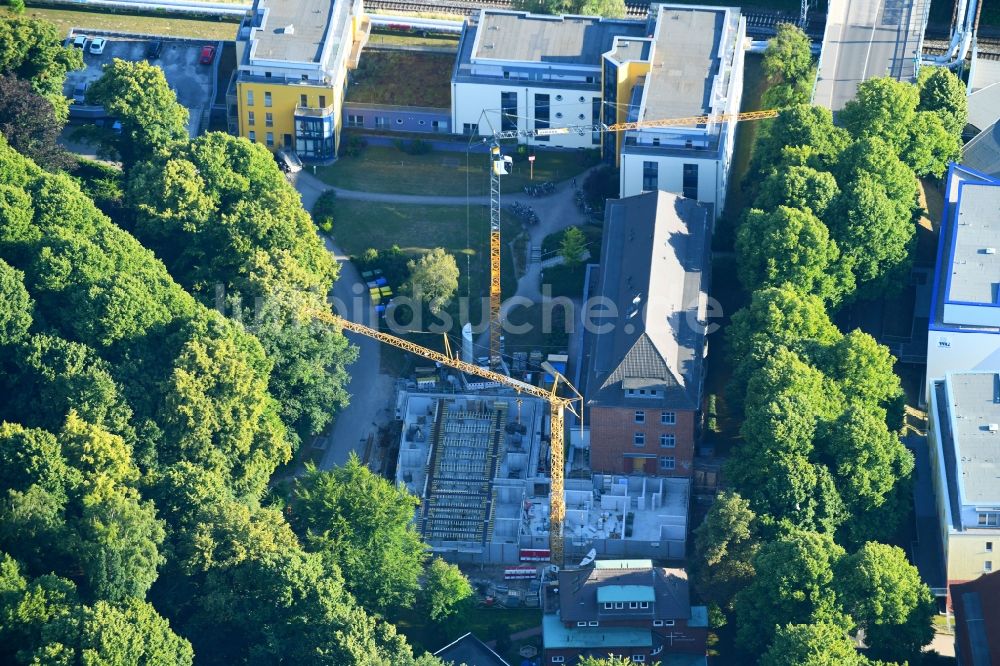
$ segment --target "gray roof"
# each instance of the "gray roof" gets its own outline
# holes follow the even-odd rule
[[[610,58],[619,63],[624,63],[630,61],[644,61],[648,60],[650,50],[653,44],[652,39],[623,36],[617,36],[614,40],[612,47],[606,54]]]
[[[433,654],[447,664],[451,663],[456,665],[473,666],[510,666],[508,662],[502,658],[470,631]]]
[[[983,131],[1000,120],[1000,83],[995,83],[991,85],[981,89],[968,96],[968,123]]]
[[[265,24],[254,32],[253,37],[257,42],[254,58],[268,59],[295,62],[321,62],[324,39],[335,11],[342,12],[349,10],[350,0],[258,0],[256,8],[269,10]]]
[[[953,431],[953,438],[963,492],[963,505],[987,505],[1000,504],[1000,432],[990,430],[990,424],[1000,424],[1000,374],[989,372],[952,373],[949,377]]]
[[[482,10],[477,28],[476,41],[472,56],[476,59],[490,59],[538,63],[560,63],[599,66],[602,54],[611,48],[614,37],[618,35],[645,36],[645,22],[611,19],[589,16],[555,16],[496,10]]]
[[[992,176],[1000,177],[1000,122],[995,122],[966,144],[963,150],[962,164]]]
[[[739,21],[739,13],[725,8],[666,6],[661,4],[656,27],[653,61],[645,96],[642,120],[651,120],[707,114],[711,112],[711,99],[714,81],[720,67],[719,49],[727,30],[735,28]]]
[[[625,568],[600,568],[593,565],[580,569],[559,571],[559,612],[562,622],[624,620],[688,620],[691,616],[688,578],[684,569],[653,567],[647,559],[644,566],[638,566],[642,561],[633,561]],[[623,609],[605,610],[598,600],[598,590],[612,586],[616,587],[629,586],[651,587],[654,591],[654,600],[647,609],[629,609],[626,602]]]
[[[639,404],[694,409],[700,404],[702,352],[705,338],[698,322],[703,320],[707,285],[709,222],[712,218],[712,206],[658,190],[620,200],[610,200],[606,208],[599,289],[599,295],[617,306],[619,316],[610,331],[591,334],[588,376],[585,390],[588,403],[612,406]],[[663,401],[626,397],[624,390],[650,388],[663,392]]]
[[[966,182],[962,187],[958,209],[958,225],[951,266],[951,278],[948,300],[977,303],[996,304],[998,297],[997,288],[1000,283],[1000,185]]]

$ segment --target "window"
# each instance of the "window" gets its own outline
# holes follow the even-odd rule
[[[624,609],[624,603],[622,602],[617,602],[614,604],[614,608],[619,610]]]
[[[658,396],[659,392],[655,389],[626,389],[625,393],[627,397],[649,397],[654,398]]]
[[[635,423],[640,424],[645,423],[645,415],[644,411],[640,410],[636,410],[634,414]]]
[[[676,446],[675,435],[671,434],[660,434],[660,448],[673,448]]]
[[[472,135],[476,133],[477,129],[477,125],[473,123],[463,123],[463,135]]]
[[[658,163],[651,161],[643,161],[643,176],[642,187],[643,191],[654,191],[658,189]]]
[[[501,131],[512,131],[517,129],[518,119],[518,105],[517,92],[501,92]]]
[[[674,425],[676,422],[676,413],[668,411],[662,411],[660,415],[661,424],[668,425]]]
[[[302,74],[301,76],[301,80],[303,81],[307,81],[308,79],[308,75],[306,74]]]
[[[698,193],[698,164],[683,164],[683,171],[682,193],[685,198],[697,199]]]
[[[255,131],[252,130],[248,132],[248,139],[252,142],[256,142],[256,135]]]
[[[667,620],[663,621],[663,626],[666,626],[671,627],[675,625],[675,621],[673,620]]]
[[[360,115],[355,115],[349,114],[347,117],[347,123],[348,127],[364,127],[364,116]]]
[[[629,602],[629,609],[634,610],[638,608],[638,602]]]
[[[253,90],[247,90],[246,94],[247,100],[247,106],[253,106],[254,104],[254,94]]]
[[[564,663],[565,658],[562,656],[553,656],[551,660],[553,664],[554,663]]]
[[[584,96],[580,96],[578,99],[579,104],[580,103],[584,103],[585,102],[585,98]]]
[[[535,118],[534,125],[535,130],[546,129],[550,128],[550,96],[547,94],[535,94],[534,99],[534,114]],[[535,136],[536,141],[549,141],[550,136]]]
[[[635,432],[633,438],[635,447],[645,447],[645,434],[641,432]]]
[[[653,626],[656,627],[662,627],[665,623],[661,620],[654,620],[653,622]]]
[[[442,130],[441,125],[441,121],[435,121],[437,120],[433,121],[432,121],[431,125],[432,127],[432,131],[437,132],[443,131]]]
[[[319,108],[326,108],[326,96],[324,95],[320,95],[319,98]]]
[[[994,552],[993,551],[993,542],[989,541],[985,543],[985,552],[990,553]]]
[[[424,120],[419,120],[418,123],[419,126],[424,126],[426,125],[426,121]]]
[[[642,609],[648,609],[649,605],[649,603],[647,602],[640,602],[639,604],[639,608]]]
[[[556,101],[561,101],[563,100],[563,96],[558,94],[555,96]]]
[[[631,660],[634,663],[644,663],[645,661],[645,655],[641,654],[636,654],[632,655]]]
[[[266,144],[269,148],[274,146],[274,137],[273,132],[267,132],[266,135]]]
[[[272,77],[272,73],[269,71],[265,71],[265,78],[270,78]]]
[[[306,94],[300,94],[300,106],[303,107],[307,107],[308,105],[308,95]]]
[[[586,627],[587,625],[586,621],[578,621],[577,623],[577,627]]]
[[[589,627],[595,627],[599,626],[599,622],[597,621],[589,621],[588,624]]]
[[[660,146],[660,138],[655,136],[652,140],[652,144],[655,148],[656,147]]]
[[[978,526],[998,526],[1000,523],[1000,513],[991,512],[987,513],[978,513]]]
[[[249,126],[254,126],[255,124],[255,112],[253,111],[249,111],[248,114],[248,121],[247,121]]]
[[[375,117],[375,129],[383,129],[387,127],[387,118],[383,117]]]
[[[273,127],[273,114],[270,112],[266,112],[265,117],[265,126],[268,127]]]
[[[592,111],[591,122],[595,124],[602,122],[601,113],[601,98],[595,96],[592,100]],[[594,131],[592,134],[592,145],[600,145],[602,132],[598,131]]]
[[[396,122],[397,125],[402,125],[404,121],[403,120],[402,118],[397,118],[395,122]]]
[[[271,92],[269,92],[265,91],[264,96],[264,106],[267,107],[271,107],[272,105],[272,96]]]
[[[675,470],[675,458],[672,456],[663,456],[659,458],[660,464],[660,470]]]
[[[984,563],[983,568],[984,573],[988,573],[992,572],[992,561],[990,560],[985,560]]]

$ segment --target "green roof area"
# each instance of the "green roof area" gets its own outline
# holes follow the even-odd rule
[[[347,102],[387,104],[406,106],[449,108],[451,103],[451,72],[454,64],[455,54],[401,51],[364,50],[361,56],[358,69],[351,73],[345,97]]]
[[[655,598],[654,590],[652,586],[633,585],[608,585],[597,588],[597,603],[628,602],[653,602]]]
[[[545,614],[543,618],[543,643],[546,649],[614,647],[652,647],[652,631],[626,627],[582,627],[568,628],[563,625],[557,614]]]
[[[601,570],[610,569],[635,569],[652,568],[652,561],[648,559],[624,559],[620,560],[598,560],[594,562],[595,569]]]

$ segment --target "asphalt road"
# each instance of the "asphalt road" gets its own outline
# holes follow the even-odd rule
[[[912,81],[915,76],[915,67],[924,28],[925,4],[930,0],[830,0],[819,71],[814,98],[815,103],[835,111],[840,110],[855,95],[858,84],[867,79],[889,75],[900,81]]]

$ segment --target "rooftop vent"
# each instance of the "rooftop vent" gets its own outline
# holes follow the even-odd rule
[[[1000,431],[1000,424],[994,423],[989,423],[988,428],[989,432],[994,433]]]
[[[993,247],[988,247],[984,249],[984,253],[988,255],[994,255],[997,253],[997,249]]]
[[[294,26],[293,24],[289,24],[283,28],[283,34],[287,34],[290,35],[294,34]]]

